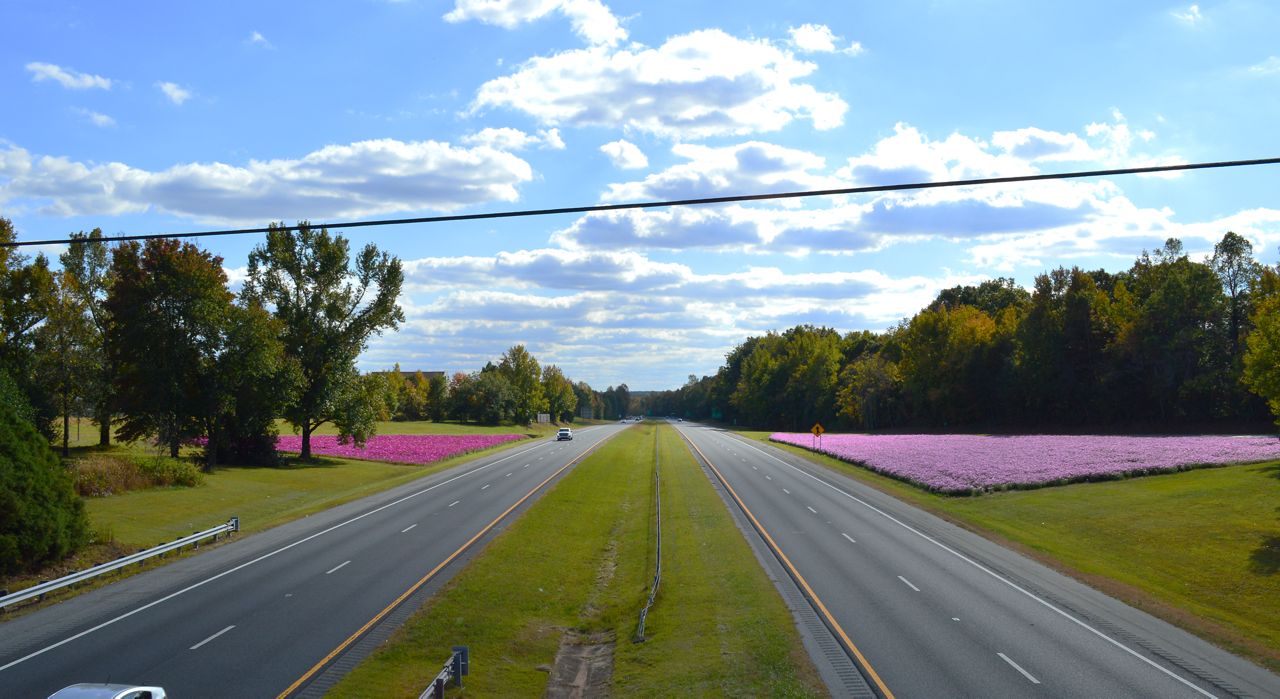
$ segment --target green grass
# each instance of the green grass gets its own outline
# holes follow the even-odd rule
[[[562,637],[569,632],[616,639],[613,694],[620,696],[811,696],[824,692],[804,652],[788,612],[709,484],[669,427],[661,430],[664,513],[665,566],[662,591],[649,618],[647,643],[633,645],[631,638],[651,580],[654,561],[652,513],[654,426],[646,425],[626,430],[577,467],[494,541],[384,645],[337,686],[330,696],[417,696],[456,643],[470,646],[471,668],[464,693],[479,696],[537,696],[543,694]]]
[[[1011,542],[1034,556],[1121,599],[1275,669],[1280,669],[1280,462],[1231,466],[1107,482],[1076,484],[1032,490],[1003,491],[974,497],[950,497],[932,494],[850,464],[794,447],[783,447],[998,540]],[[767,442],[768,433],[749,432],[743,434]]]

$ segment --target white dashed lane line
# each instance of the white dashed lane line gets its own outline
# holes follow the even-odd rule
[[[1026,678],[1034,684],[1041,684],[1040,681],[1033,676],[1002,652],[997,655]]]
[[[402,530],[401,529],[401,533],[406,533],[414,528],[419,525],[416,523],[409,526]]]
[[[505,477],[510,477],[514,474],[510,472],[506,474]]]
[[[898,578],[900,580],[909,587],[918,593],[921,590],[904,577],[899,575]]]
[[[810,506],[806,506],[809,511],[814,514],[817,514],[817,511],[813,508]]]
[[[450,503],[449,506],[450,508],[460,503],[460,500]]]
[[[770,477],[772,476],[766,475],[766,479],[772,481],[770,480],[774,480]]]
[[[486,484],[482,486],[481,491],[490,487],[490,484]]]
[[[788,489],[784,488],[782,489],[785,494],[790,495],[791,493]]]
[[[841,536],[843,537],[847,540],[852,543],[856,543],[856,540],[851,537],[846,533],[841,532]]]
[[[349,560],[340,564],[329,570],[324,574],[328,575],[331,574],[339,570],[347,565],[352,562]]]
[[[231,630],[235,628],[235,625],[231,625],[190,647],[190,650],[196,650]]]

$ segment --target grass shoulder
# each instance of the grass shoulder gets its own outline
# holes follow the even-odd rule
[[[1033,557],[1096,588],[1275,670],[1280,670],[1280,516],[1280,462],[1239,465],[1092,483],[1081,483],[1030,490],[1010,490],[969,497],[937,495],[846,462],[795,447],[770,443],[848,476]],[[744,436],[767,442],[769,432],[742,432]]]
[[[544,693],[561,644],[583,638],[613,643],[612,694],[623,696],[814,696],[826,693],[802,648],[788,612],[710,485],[673,430],[644,424],[622,432],[585,460],[500,535],[380,649],[334,688],[332,696],[416,696],[454,643],[470,646],[472,662],[465,693],[481,696],[536,696]],[[664,551],[663,582],[648,620],[645,643],[633,643],[637,616],[646,599],[654,568],[653,470],[655,449],[661,456]]]

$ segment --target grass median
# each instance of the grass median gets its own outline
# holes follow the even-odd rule
[[[543,695],[561,643],[571,638],[613,644],[612,694],[620,696],[820,696],[826,693],[803,649],[790,615],[715,492],[673,429],[644,424],[627,430],[586,459],[495,540],[381,648],[336,686],[331,697],[417,696],[456,644],[469,645],[472,662],[464,693],[477,696],[536,696]],[[647,623],[645,643],[632,642],[640,610],[646,600],[654,566],[653,469],[655,448],[661,459],[664,559],[662,586]]]
[[[969,497],[939,496],[842,461],[794,447],[769,443],[826,466],[1020,550],[1111,595],[1278,671],[1280,666],[1280,462],[1231,466],[1093,483],[1082,483],[1031,490],[1010,490]],[[748,432],[743,435],[767,442],[768,433]]]

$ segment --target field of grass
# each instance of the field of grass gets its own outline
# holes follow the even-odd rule
[[[782,447],[1003,542],[1012,542],[1016,547],[1110,594],[1275,669],[1280,669],[1280,462],[1232,466],[1105,482],[1076,484],[1026,491],[1004,491],[973,497],[939,496],[841,461],[792,447]],[[743,434],[767,442],[768,433],[749,432]]]
[[[612,694],[620,696],[814,696],[825,692],[803,650],[788,612],[713,490],[672,430],[647,425],[628,429],[582,463],[494,541],[384,645],[334,689],[330,696],[416,696],[456,643],[470,646],[471,666],[464,693],[480,696],[539,696],[545,691],[551,666],[565,634],[615,641]],[[655,430],[660,430],[664,512],[664,577],[659,597],[649,617],[645,643],[631,641],[651,580],[654,562],[652,502]]]

